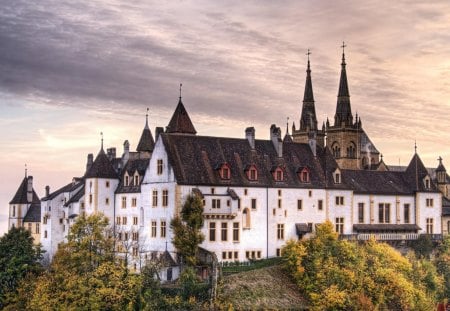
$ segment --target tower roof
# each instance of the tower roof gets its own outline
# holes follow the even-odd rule
[[[345,54],[344,51],[345,45],[343,42],[342,48],[343,48],[341,68],[341,72],[339,86],[337,101],[336,111],[335,118],[335,126],[340,125],[343,121],[347,125],[351,125],[352,123],[353,116],[352,116],[350,100],[346,70]]]
[[[167,127],[166,132],[169,133],[173,133],[196,134],[196,131],[184,106],[180,96],[178,104]]]
[[[415,153],[405,171],[406,177],[411,186],[412,187],[417,191],[423,191],[427,189],[425,189],[422,181],[424,177],[428,175],[428,171],[417,153]]]
[[[442,171],[446,172],[446,170],[442,162],[442,158],[440,157],[438,158],[439,164],[435,171],[437,172],[441,172]]]
[[[311,130],[317,130],[317,119],[315,109],[313,92],[311,74],[309,55],[311,54],[308,49],[308,54],[307,71],[306,69],[307,74],[306,78],[304,94],[300,124],[300,130],[305,130],[308,128]]]
[[[102,147],[89,170],[87,172],[85,176],[85,178],[112,178],[117,179],[118,177],[116,172],[113,167],[111,162],[108,158]]]
[[[32,178],[32,176],[25,176],[18,188],[13,198],[9,203],[10,204],[23,204],[34,203],[38,203],[40,202],[39,198],[33,188],[33,195],[32,200],[30,203],[27,198],[28,182],[28,178]]]
[[[141,137],[136,150],[139,152],[152,152],[154,148],[154,140],[150,129],[148,125],[148,113],[146,115],[146,122],[145,126],[141,135]],[[147,110],[148,111],[148,107]]]

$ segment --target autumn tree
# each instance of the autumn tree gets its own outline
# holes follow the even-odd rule
[[[450,296],[450,235],[445,235],[442,242],[438,248],[436,254],[435,263],[438,273],[443,277],[444,281],[444,295],[442,296],[449,298]]]
[[[204,235],[200,232],[203,225],[203,203],[200,197],[196,195],[188,195],[183,205],[181,212],[181,217],[177,216],[173,218],[170,225],[174,233],[174,236],[172,242],[185,263],[190,266],[195,266],[198,251],[198,247],[204,240]]]
[[[12,227],[4,236],[0,238],[0,309],[5,307],[7,295],[14,295],[15,292],[20,281],[29,274],[36,274],[43,270],[38,260],[42,259],[42,254],[41,245],[33,245],[33,239],[29,231],[21,227],[19,228]]]

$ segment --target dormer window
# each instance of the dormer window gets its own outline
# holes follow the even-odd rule
[[[297,173],[298,175],[299,180],[303,183],[309,183],[310,181],[310,172],[308,168],[306,167],[302,167],[304,168],[300,168]]]
[[[424,185],[426,189],[430,189],[430,185],[431,183],[429,175],[428,177],[427,175],[424,179]]]
[[[136,173],[134,176],[134,185],[137,186],[139,185],[139,175]]]
[[[340,184],[342,180],[341,181],[342,177],[341,179],[341,173],[339,169],[338,170],[337,168],[333,174],[334,183],[336,184]]]
[[[230,179],[231,171],[229,165],[227,163],[223,163],[220,167],[219,172],[221,179],[225,180],[229,180]]]
[[[284,172],[282,168],[281,167],[277,167],[273,170],[272,174],[275,181],[280,182],[284,180]]]
[[[248,179],[251,181],[256,181],[258,178],[258,172],[255,165],[250,165],[246,170],[246,174]]]
[[[127,173],[125,173],[124,180],[124,185],[127,186],[129,185],[129,177]]]

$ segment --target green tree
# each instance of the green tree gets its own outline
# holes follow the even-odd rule
[[[33,245],[33,239],[29,231],[21,227],[17,228],[13,227],[4,236],[0,238],[0,308],[3,308],[7,302],[5,301],[7,296],[15,295],[19,283],[23,278],[29,274],[37,274],[42,271],[42,267],[39,262],[42,257],[43,252],[40,245]]]
[[[430,235],[428,234],[421,234],[417,240],[416,240],[412,246],[413,249],[417,257],[421,258],[425,258],[429,259],[434,247],[433,246],[433,242]]]
[[[445,235],[442,242],[438,248],[436,255],[435,262],[436,267],[439,274],[443,277],[444,283],[444,291],[443,296],[450,299],[450,235]]]
[[[196,195],[189,195],[184,202],[181,212],[181,218],[177,216],[173,218],[170,225],[174,233],[174,236],[172,242],[185,263],[190,266],[195,266],[198,250],[198,246],[204,241],[204,237],[201,231],[203,224],[203,204],[201,198]]]

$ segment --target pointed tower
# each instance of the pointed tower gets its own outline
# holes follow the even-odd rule
[[[196,131],[184,106],[182,102],[181,92],[181,88],[182,84],[180,84],[180,94],[178,104],[166,129],[166,133],[188,134],[195,135]]]
[[[354,123],[351,108],[349,89],[346,70],[345,49],[346,46],[343,42],[342,49],[342,56],[340,80],[339,85],[336,108],[336,112],[334,118],[334,124],[331,126],[328,119],[326,125],[327,145],[330,149],[340,168],[345,169],[369,169],[376,170],[379,166],[380,160],[380,154],[362,128],[361,119],[357,117]]]
[[[148,123],[148,114],[149,108],[147,108],[146,121],[145,126],[143,130],[136,150],[140,153],[140,158],[150,158],[152,151],[153,153],[154,145],[155,143],[150,129]]]
[[[438,158],[439,164],[435,171],[436,177],[436,183],[439,189],[444,196],[448,199],[449,199],[450,179],[442,162],[443,159],[440,157]]]
[[[85,210],[87,214],[93,214],[99,212],[103,213],[112,222],[114,215],[114,193],[117,188],[119,181],[118,173],[115,170],[111,161],[106,154],[103,148],[103,135],[102,137],[101,148],[94,161],[84,176],[85,182]]]
[[[289,124],[288,122],[289,118],[287,118],[286,128],[286,132],[284,137],[283,139],[283,143],[292,143],[293,141],[291,135],[289,133]]]
[[[9,203],[9,228],[13,227],[22,227],[24,223],[24,219],[33,205],[38,205],[40,211],[40,200],[37,195],[33,188],[33,176],[28,176],[25,172],[25,176],[18,188],[15,195]]]
[[[315,104],[312,85],[310,62],[309,55],[311,54],[308,49],[307,57],[308,55],[307,68],[306,73],[307,73],[305,85],[304,95],[301,115],[300,122],[300,126],[298,130],[293,129],[293,138],[294,142],[304,143],[308,143],[313,137],[319,146],[324,147],[324,142],[325,132],[318,129],[318,125],[315,108]]]

